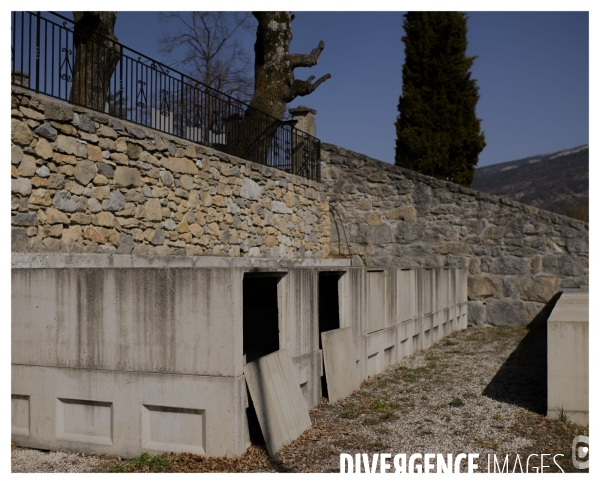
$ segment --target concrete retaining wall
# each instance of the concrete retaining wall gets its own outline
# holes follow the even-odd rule
[[[256,164],[147,128],[123,122],[110,116],[49,99],[13,86],[11,100],[12,252],[58,252],[138,254],[143,255],[212,255],[250,257],[320,258],[329,255],[329,213],[326,194],[321,184],[268,167]]]
[[[315,260],[311,267],[294,260],[223,258],[154,257],[96,254],[12,254],[12,440],[29,447],[118,454],[132,457],[142,452],[185,451],[210,455],[240,455],[250,443],[245,410],[248,404],[243,373],[243,279],[250,274],[277,275],[279,349],[286,349],[292,359],[296,378],[309,409],[318,404],[321,397],[322,354],[319,348],[318,296],[320,271],[340,273],[338,288],[340,326],[352,328],[357,360],[347,364],[357,366],[361,382],[418,350],[426,348],[452,331],[466,328],[466,268],[418,268],[412,269],[351,267],[346,260]]]
[[[323,181],[327,186],[332,211],[331,228],[331,249],[333,253],[359,255],[367,266],[396,266],[403,267],[426,266],[468,267],[469,322],[476,325],[489,324],[523,325],[529,323],[560,288],[587,285],[589,269],[588,225],[580,221],[459,186],[369,158],[363,155],[328,144],[322,144]]]

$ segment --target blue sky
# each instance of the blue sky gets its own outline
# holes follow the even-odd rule
[[[589,143],[589,16],[587,12],[468,12],[468,55],[477,56],[471,75],[478,81],[481,97],[476,110],[486,136],[487,146],[481,154],[478,167],[574,147]],[[329,72],[333,77],[309,96],[296,99],[289,107],[303,104],[317,110],[317,135],[322,141],[335,144],[387,162],[393,162],[398,98],[402,91],[401,68],[404,58],[402,12],[294,12],[292,52],[309,53],[322,39],[326,44],[318,65],[310,69],[296,69],[296,77],[320,76]],[[115,31],[121,43],[163,62],[164,58],[158,51],[158,37],[174,25],[160,22],[157,12],[119,12]],[[254,34],[250,32],[245,38],[249,53],[253,55]]]

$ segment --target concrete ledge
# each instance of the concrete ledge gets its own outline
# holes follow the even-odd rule
[[[187,268],[280,268],[295,267],[321,267],[326,268],[351,267],[352,259],[306,259],[247,258],[235,257],[197,256],[145,256],[114,254],[53,253],[13,253],[11,255],[11,268],[148,268],[178,267]]]
[[[565,412],[571,421],[583,425],[589,425],[589,292],[582,290],[563,293],[554,308],[548,320],[548,417],[557,417],[561,411]]]

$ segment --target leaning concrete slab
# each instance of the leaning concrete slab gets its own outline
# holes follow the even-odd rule
[[[557,417],[563,410],[567,414],[570,420],[582,425],[588,425],[589,421],[589,293],[585,291],[579,292],[563,293],[554,308],[548,320],[548,408],[547,413],[548,417]]]
[[[356,363],[357,360],[352,328],[343,328],[321,333],[326,377],[329,402],[333,403],[346,397],[359,388],[359,382],[358,371]]]
[[[294,440],[310,427],[311,423],[307,408],[292,363],[289,353],[285,350],[280,350],[245,365],[244,374],[266,444],[269,455],[273,456],[286,444]]]

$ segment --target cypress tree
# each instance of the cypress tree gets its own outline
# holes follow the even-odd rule
[[[469,187],[473,179],[478,156],[485,146],[484,134],[480,129],[480,121],[476,116],[475,107],[479,98],[478,87],[471,77],[470,69],[476,57],[466,57],[467,41],[466,14],[457,12],[410,12],[404,15],[405,36],[401,38],[405,45],[405,62],[402,69],[403,92],[398,105],[399,115],[395,124],[397,134],[395,164],[439,179],[451,181]]]

